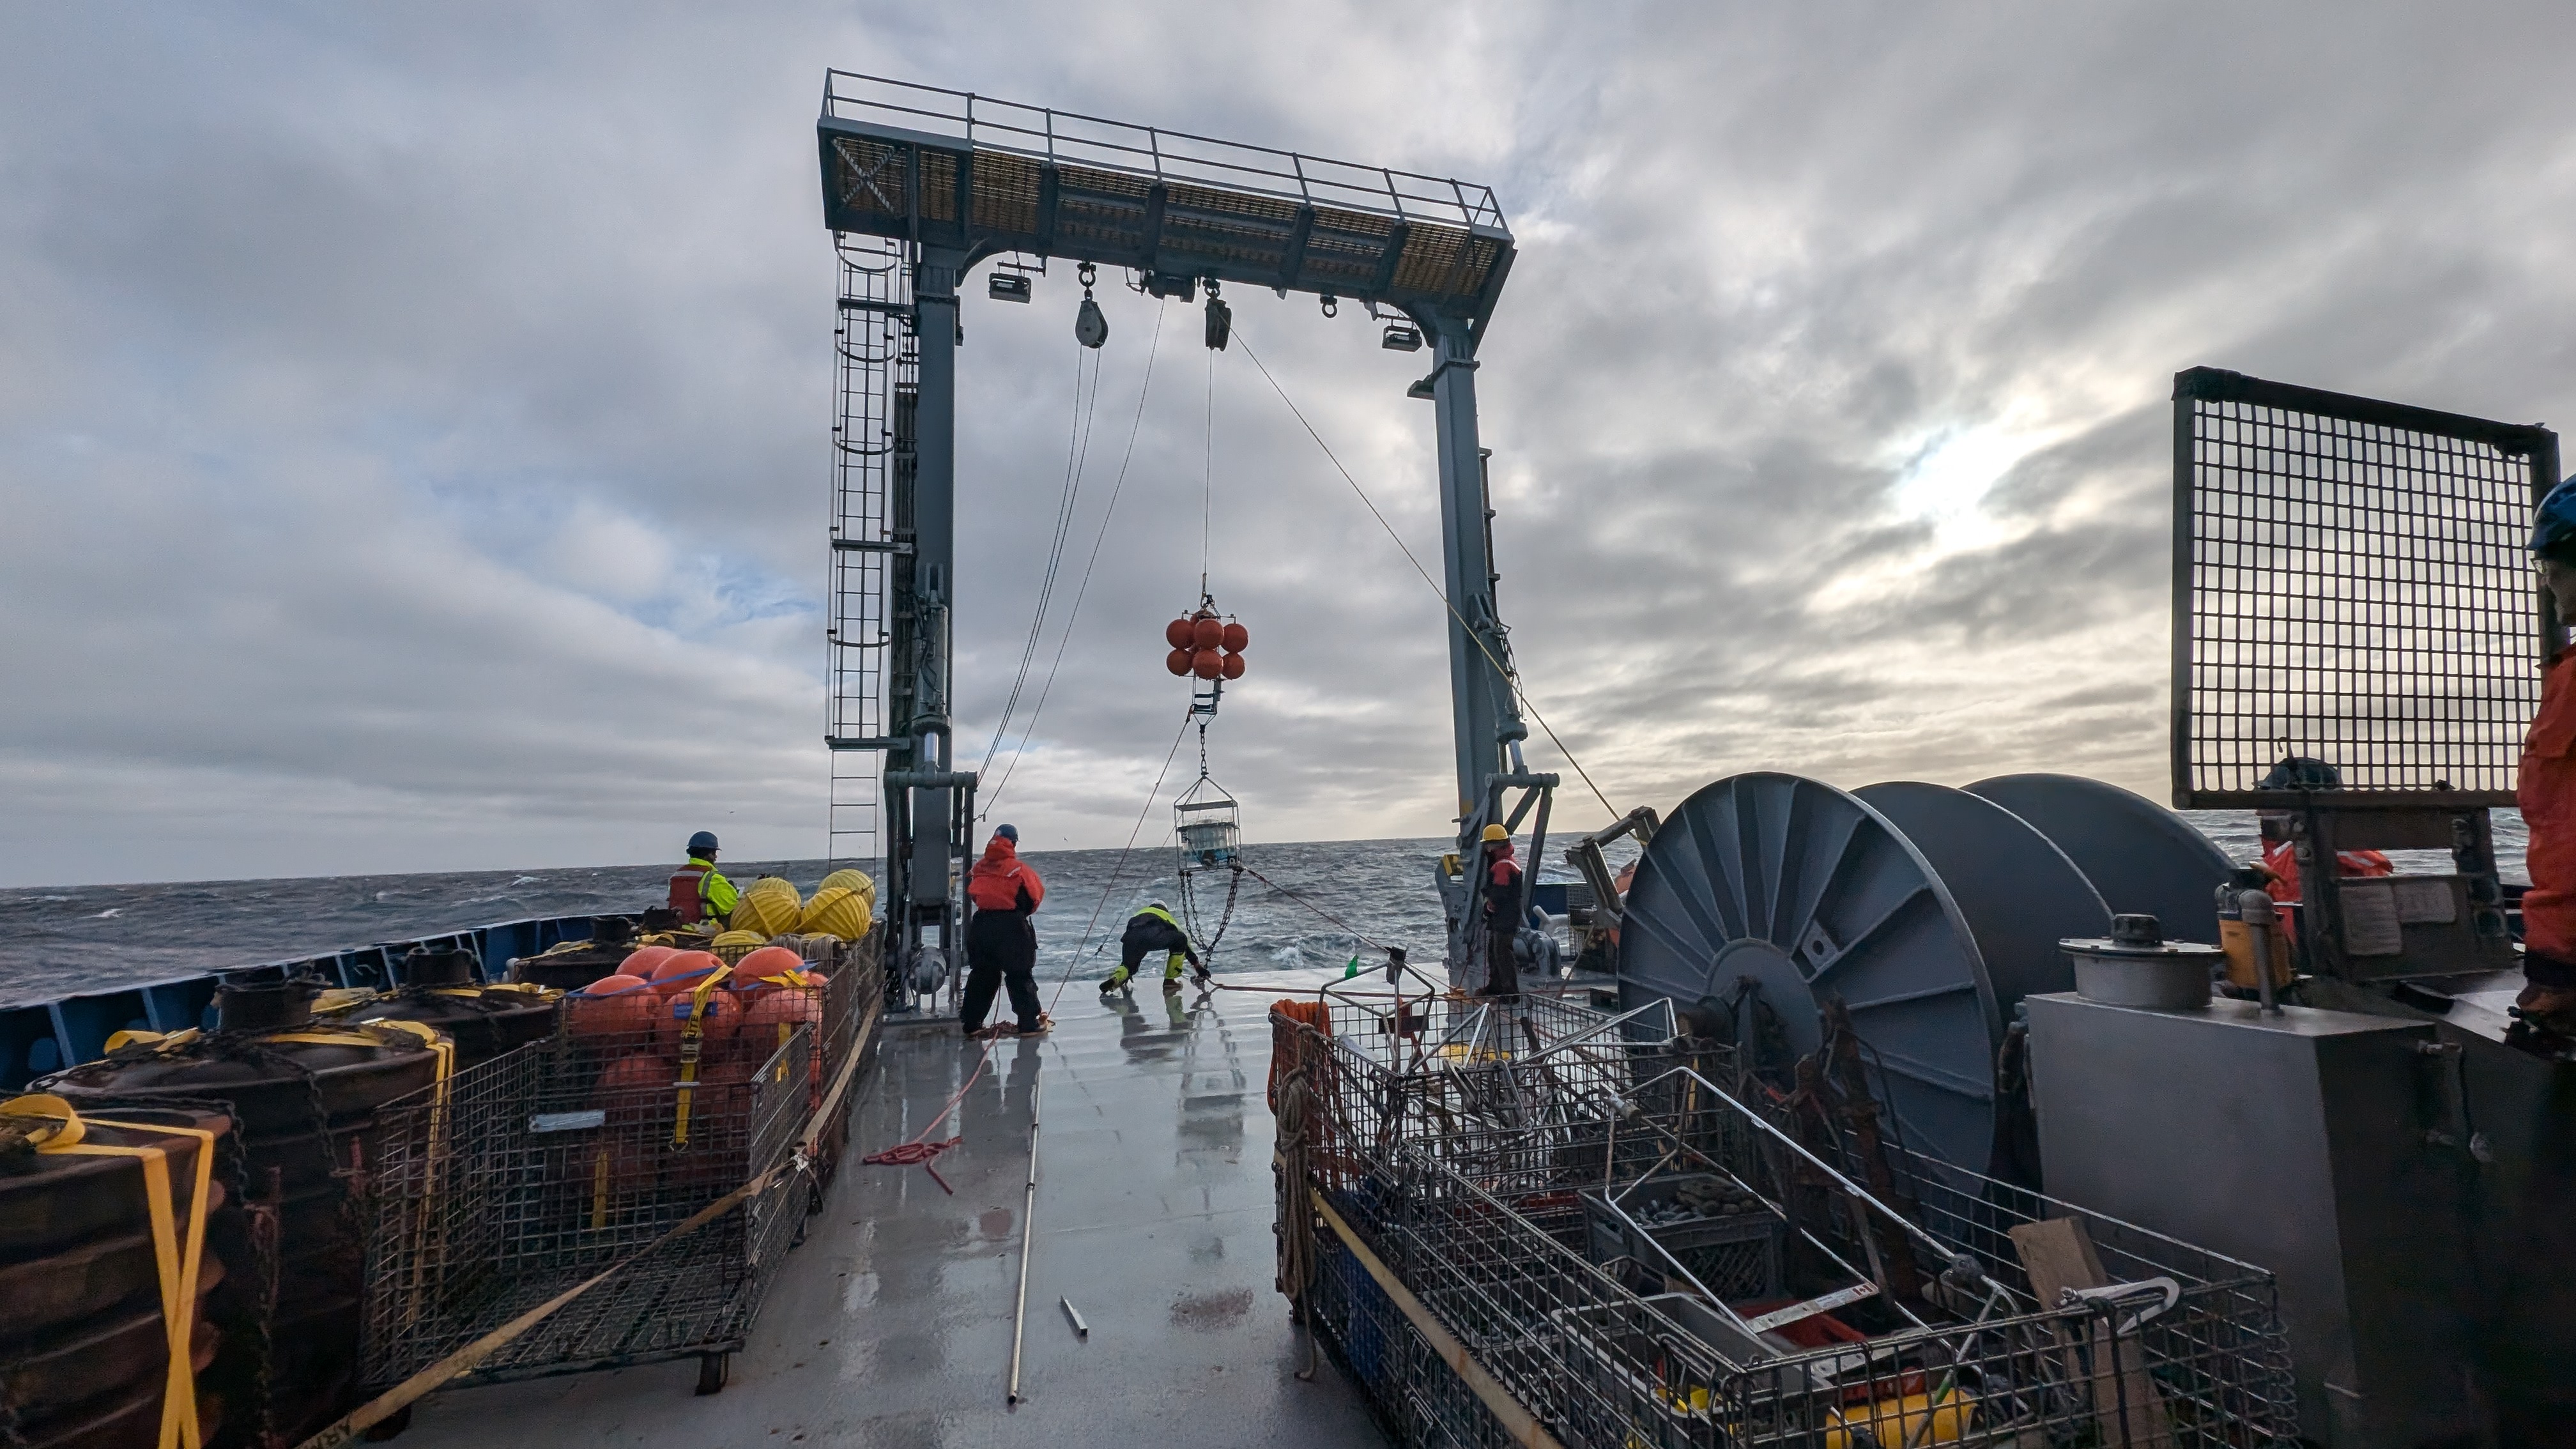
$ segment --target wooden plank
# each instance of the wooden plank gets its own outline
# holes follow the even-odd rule
[[[2087,1387],[2105,1381],[2115,1354],[2120,1365],[2114,1394],[2092,1393],[2101,1442],[2112,1449],[2174,1449],[2169,1416],[2144,1361],[2143,1345],[2134,1332],[2114,1341],[2110,1323],[2095,1322],[2087,1349],[2094,1368]],[[2062,1290],[2104,1287],[2111,1281],[2080,1221],[2061,1217],[2015,1226],[2008,1230],[2043,1311],[2056,1309]]]

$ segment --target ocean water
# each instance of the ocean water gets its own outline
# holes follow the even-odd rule
[[[663,899],[670,865],[306,878],[0,890],[0,1006],[427,935],[525,917],[636,912]],[[1382,959],[1374,945],[1403,945],[1416,961],[1439,960],[1442,923],[1431,874],[1445,842],[1425,839],[1247,845],[1245,875],[1215,958],[1219,971],[1339,965],[1359,953],[1368,964]],[[1047,902],[1037,916],[1043,977],[1103,975],[1115,964],[1115,935],[1132,909],[1157,896],[1184,908],[1174,852],[1160,844],[1150,848],[1032,853],[1025,857],[1049,884]],[[2251,859],[2259,844],[2250,814],[2189,811],[2187,818],[2237,859]],[[736,883],[774,873],[810,892],[827,870],[825,861],[725,862]],[[2515,812],[2498,811],[2495,826],[2505,875],[2521,880],[2524,832]],[[1226,877],[1219,873],[1192,882],[1203,934],[1214,929],[1223,909]],[[2447,870],[2443,852],[2405,852],[2400,869]],[[1542,880],[1571,879],[1552,841]],[[1608,852],[1615,868],[1636,854],[1631,841]]]

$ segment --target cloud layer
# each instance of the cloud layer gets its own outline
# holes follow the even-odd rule
[[[22,7],[0,21],[0,662],[0,884],[649,861],[702,824],[750,856],[814,855],[822,846],[820,650],[833,270],[814,186],[810,121],[827,64],[1491,182],[1522,247],[1480,371],[1504,604],[1533,700],[1621,809],[1757,766],[1858,783],[2055,767],[2162,793],[2169,376],[2198,363],[2518,420],[2550,421],[2576,380],[2576,273],[2567,239],[2576,164],[2554,72],[2576,18],[2535,6],[1363,6],[1352,2],[1224,18],[1184,5],[773,8],[752,19],[682,7]],[[1198,588],[1203,503],[1211,589],[1254,629],[1253,669],[1209,739],[1255,839],[1436,835],[1450,794],[1441,605],[1239,350],[1209,357],[1185,309],[1103,286],[1111,324],[1065,578],[1037,658],[1049,661],[1132,429],[1135,447],[1062,667],[1000,807],[1046,847],[1122,842],[1181,722],[1158,631]],[[1059,270],[1026,308],[971,300],[961,370],[960,752],[977,761],[1022,654],[1075,424],[1072,279]],[[1402,396],[1421,359],[1379,351],[1365,318],[1238,295],[1238,329],[1436,575],[1429,408]]]

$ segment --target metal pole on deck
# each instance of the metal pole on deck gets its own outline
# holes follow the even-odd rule
[[[1029,1265],[1034,1242],[1033,1223],[1034,1200],[1038,1182],[1038,1158],[1043,1078],[1042,1069],[1032,1089],[1032,1125],[1025,1201],[1022,1221],[1023,1249],[1019,1270],[1014,1319],[1014,1330],[1006,1403],[1014,1407],[1019,1403]]]

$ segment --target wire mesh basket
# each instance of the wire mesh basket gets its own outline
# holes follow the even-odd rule
[[[791,1171],[800,1135],[850,1051],[881,987],[874,969],[844,969],[814,985],[565,999],[566,1019],[554,1037],[455,1075],[444,1092],[419,1092],[388,1109],[381,1155],[369,1174],[369,1292],[365,1338],[366,1380],[380,1386],[398,1381],[660,1239],[702,1209],[767,1173],[776,1175],[741,1205],[644,1256],[487,1359],[464,1383],[494,1382],[698,1355],[716,1369],[742,1338],[820,1193],[819,1171]],[[846,1126],[846,1095],[805,1168],[826,1168]]]
[[[1841,1145],[1804,1142],[1757,1083],[1706,1074],[1712,1055],[1687,1038],[1655,1040],[1652,1016],[1615,1017],[1555,1002],[1505,1010],[1514,1040],[1481,1039],[1518,1073],[1522,1125],[1481,1122],[1454,1132],[1428,1126],[1439,1051],[1415,1047],[1372,1005],[1346,1001],[1279,1024],[1298,1141],[1283,1126],[1282,1241],[1312,1230],[1316,1248],[1300,1302],[1308,1324],[1349,1370],[1400,1444],[1508,1443],[1504,1415],[1525,1413],[1565,1446],[2006,1444],[2029,1445],[2286,1445],[2296,1441],[2293,1391],[2270,1276],[2247,1265],[1891,1147],[1865,1188]],[[1703,1253],[1746,1224],[1745,1199],[1760,1203],[1779,1269],[1711,1283]],[[1726,1182],[1705,1221],[1630,1210],[1606,1233],[1604,1205],[1652,1204],[1712,1178]],[[1363,1254],[1381,1263],[1494,1390],[1482,1394],[1366,1268]],[[1466,1038],[1477,1003],[1442,1002],[1422,1008]]]

